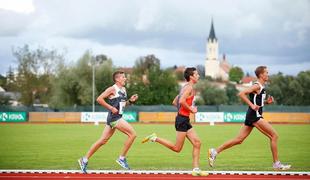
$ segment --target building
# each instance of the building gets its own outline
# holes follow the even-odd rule
[[[219,57],[219,43],[217,37],[216,37],[213,23],[213,19],[211,22],[211,27],[208,39],[207,38],[206,51],[205,70],[205,76],[209,76],[213,79],[219,79],[224,81],[228,81],[229,77],[229,71],[231,67],[227,60],[226,61],[226,56],[224,53],[220,62]]]

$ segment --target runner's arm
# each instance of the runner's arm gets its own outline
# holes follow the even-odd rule
[[[115,93],[115,89],[112,87],[108,87],[110,88],[107,88],[104,92],[99,95],[97,99],[96,99],[98,103],[107,109],[111,111],[113,112],[111,113],[116,113],[118,110],[112,106],[108,104],[105,100],[105,98],[106,98]]]
[[[258,110],[259,108],[259,106],[253,104],[247,97],[247,95],[253,92],[257,92],[260,88],[260,86],[256,84],[255,84],[249,88],[246,89],[240,92],[238,95],[241,99],[243,101],[247,104],[254,110]]]
[[[172,103],[173,106],[177,106],[177,102],[179,95],[177,95],[174,99]]]

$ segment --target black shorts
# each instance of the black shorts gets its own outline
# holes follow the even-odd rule
[[[262,113],[262,109],[261,107],[258,111],[259,114],[257,114],[257,112],[253,110],[250,108],[249,108],[246,114],[246,116],[244,124],[247,126],[254,127],[253,124],[254,123],[260,120],[261,119],[263,119]]]
[[[190,123],[190,120],[188,116],[183,116],[178,114],[176,117],[175,126],[176,131],[186,132],[193,127],[192,126]]]
[[[115,122],[122,118],[122,115],[120,114],[112,114],[112,112],[110,111],[107,118],[107,125],[109,125],[112,129],[115,128],[115,124],[116,126]]]

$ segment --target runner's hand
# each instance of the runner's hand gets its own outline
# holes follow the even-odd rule
[[[137,101],[138,97],[138,94],[135,94],[131,96],[130,101],[133,102]]]
[[[196,106],[192,107],[191,106],[190,111],[193,113],[197,113],[197,111],[198,111]]]
[[[270,104],[274,102],[274,100],[273,96],[268,96],[267,101],[266,100],[267,104]]]
[[[254,111],[258,111],[260,107],[261,106],[256,105],[252,104],[254,105],[251,105],[251,107]]]
[[[114,107],[112,107],[111,111],[113,114],[117,114],[118,112],[118,110]]]

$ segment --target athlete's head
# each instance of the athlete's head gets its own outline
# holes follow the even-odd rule
[[[266,66],[258,66],[255,71],[255,73],[258,79],[261,79],[265,81],[268,81],[269,76],[268,74],[268,70]]]
[[[199,79],[199,77],[200,77],[198,72],[195,67],[188,67],[190,68],[186,68],[184,72],[184,77],[188,83],[191,79],[195,84]]]
[[[115,71],[113,74],[113,80],[115,83],[119,83],[123,86],[125,85],[127,78],[125,77],[125,73],[122,71]]]

